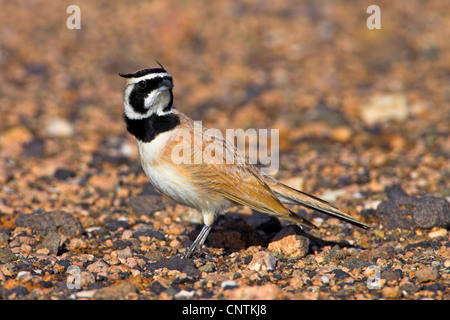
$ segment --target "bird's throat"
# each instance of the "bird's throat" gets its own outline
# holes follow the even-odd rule
[[[143,142],[151,142],[159,134],[168,131],[172,130],[180,124],[180,119],[178,115],[172,113],[160,116],[153,114],[147,118],[141,119],[129,119],[124,113],[123,118],[126,124],[128,132],[135,136],[139,140]]]

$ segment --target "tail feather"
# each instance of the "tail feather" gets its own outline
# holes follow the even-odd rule
[[[301,205],[310,208],[337,218],[347,222],[364,229],[370,229],[370,226],[354,218],[338,209],[327,201],[311,195],[302,191],[297,190],[282,183],[271,177],[264,175],[266,182],[271,188],[282,203]]]

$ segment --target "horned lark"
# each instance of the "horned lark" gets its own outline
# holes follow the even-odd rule
[[[326,201],[290,187],[263,173],[255,166],[249,162],[247,157],[229,141],[220,136],[208,134],[203,126],[199,130],[194,121],[173,107],[174,99],[172,89],[174,85],[172,76],[160,65],[160,67],[145,69],[129,74],[120,74],[120,76],[128,79],[123,97],[124,109],[123,116],[128,132],[135,136],[143,170],[155,188],[168,197],[181,204],[197,209],[202,213],[204,225],[200,233],[185,254],[185,258],[191,256],[205,241],[218,214],[235,205],[244,205],[258,211],[314,228],[315,226],[286,207],[285,204],[304,206],[340,219],[362,228],[369,229],[368,225],[341,211]],[[212,144],[215,148],[214,156],[203,156],[201,162],[195,160],[199,152],[204,152],[206,147]],[[174,154],[179,154],[180,150],[189,151],[183,161],[174,160]],[[226,161],[217,161],[217,157],[221,158],[232,155],[233,160],[232,164]]]

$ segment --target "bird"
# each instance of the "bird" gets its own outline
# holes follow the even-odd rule
[[[287,205],[300,205],[329,215],[366,230],[371,228],[368,225],[345,213],[330,203],[303,191],[290,187],[265,173],[249,161],[248,157],[228,140],[218,134],[211,133],[205,128],[174,107],[173,78],[158,61],[159,67],[142,69],[128,74],[119,73],[120,76],[127,79],[123,95],[123,118],[128,132],[135,137],[141,163],[144,173],[156,189],[169,198],[180,204],[196,209],[201,212],[204,224],[199,234],[182,256],[188,259],[200,251],[218,215],[237,205],[242,205],[261,212],[311,228],[317,228],[314,224],[289,209]],[[204,151],[212,146],[215,151],[214,155]],[[234,159],[231,163],[223,161],[226,155]]]

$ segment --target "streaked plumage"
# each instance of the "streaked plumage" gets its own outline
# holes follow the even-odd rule
[[[346,214],[327,202],[304,192],[292,188],[261,172],[258,168],[251,164],[245,155],[220,135],[210,134],[204,127],[199,128],[191,119],[173,107],[173,79],[160,64],[161,68],[145,69],[132,74],[120,75],[129,79],[124,94],[124,119],[127,125],[127,130],[136,137],[141,162],[145,173],[156,189],[175,201],[198,210],[202,213],[205,225],[197,238],[187,252],[186,256],[192,255],[195,250],[203,244],[217,215],[233,205],[245,205],[255,210],[311,227],[315,226],[292,211],[284,204],[298,204],[330,215],[365,229],[370,227]],[[181,152],[184,157],[181,163],[175,163],[173,154],[180,156]],[[216,153],[205,156],[205,148],[212,148]],[[226,156],[232,156],[234,163],[230,164],[224,160]]]

